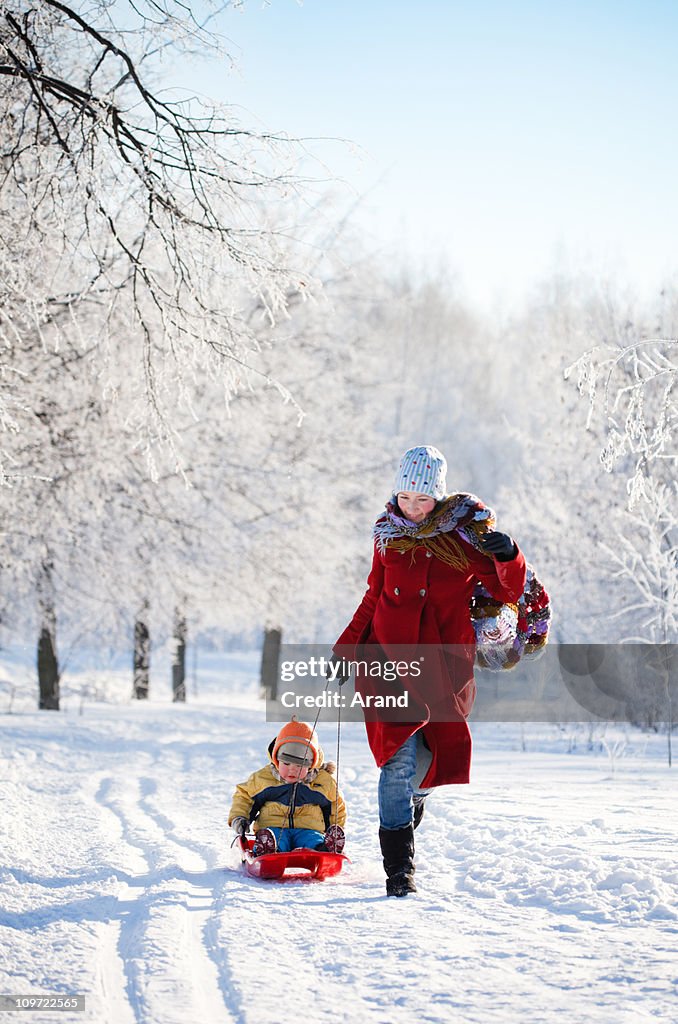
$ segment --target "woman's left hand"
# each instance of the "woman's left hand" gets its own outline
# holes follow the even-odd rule
[[[491,531],[480,537],[480,543],[484,552],[499,561],[509,561],[516,557],[518,550],[516,545],[512,538],[508,535],[497,531]]]

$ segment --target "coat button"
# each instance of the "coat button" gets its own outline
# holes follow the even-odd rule
[[[423,587],[421,590],[420,588],[419,595],[423,597],[424,597],[426,593],[426,591]]]
[[[397,597],[399,595],[400,591],[398,587],[395,587],[394,589],[394,593]]]
[[[432,558],[432,552],[427,550],[426,553],[426,557],[430,558],[431,556]]]

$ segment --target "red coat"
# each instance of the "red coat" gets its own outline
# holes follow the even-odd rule
[[[379,644],[388,657],[389,645],[463,645],[461,660],[456,660],[445,681],[448,702],[453,703],[458,713],[441,722],[424,713],[418,722],[366,721],[368,740],[376,762],[380,767],[388,761],[408,737],[421,728],[433,761],[421,784],[422,788],[470,781],[471,739],[466,720],[475,699],[474,665],[475,637],[468,606],[477,580],[481,581],[493,597],[503,602],[517,602],[525,586],[526,562],[520,550],[510,562],[501,562],[480,553],[455,533],[468,561],[468,567],[459,571],[420,546],[404,553],[387,547],[381,554],[376,546],[367,590],[351,621],[334,646],[340,656],[359,659],[357,648],[364,644]]]

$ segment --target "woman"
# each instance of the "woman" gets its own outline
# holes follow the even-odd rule
[[[436,785],[468,783],[472,741],[466,721],[475,697],[474,675],[475,637],[469,606],[478,580],[500,603],[517,602],[526,583],[525,559],[510,536],[494,531],[493,513],[471,494],[446,494],[446,459],[434,446],[419,446],[408,450],[401,458],[393,495],[374,527],[374,555],[366,593],[352,619],[333,649],[338,658],[365,662],[360,652],[379,652],[379,657],[402,661],[403,650],[423,652],[420,659],[429,667],[422,677],[411,675],[405,680],[413,722],[390,719],[384,714],[366,714],[367,739],[381,772],[379,784],[380,839],[389,896],[403,896],[414,891],[414,832],[423,814],[425,795]],[[374,690],[373,680],[363,671],[357,673],[356,689],[364,693]]]

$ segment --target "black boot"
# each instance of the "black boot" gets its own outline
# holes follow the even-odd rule
[[[414,859],[414,839],[413,828],[411,824],[403,828],[395,830],[380,828],[379,835],[384,867],[387,875],[386,890],[388,896],[401,897],[417,891],[413,876],[415,870]]]

